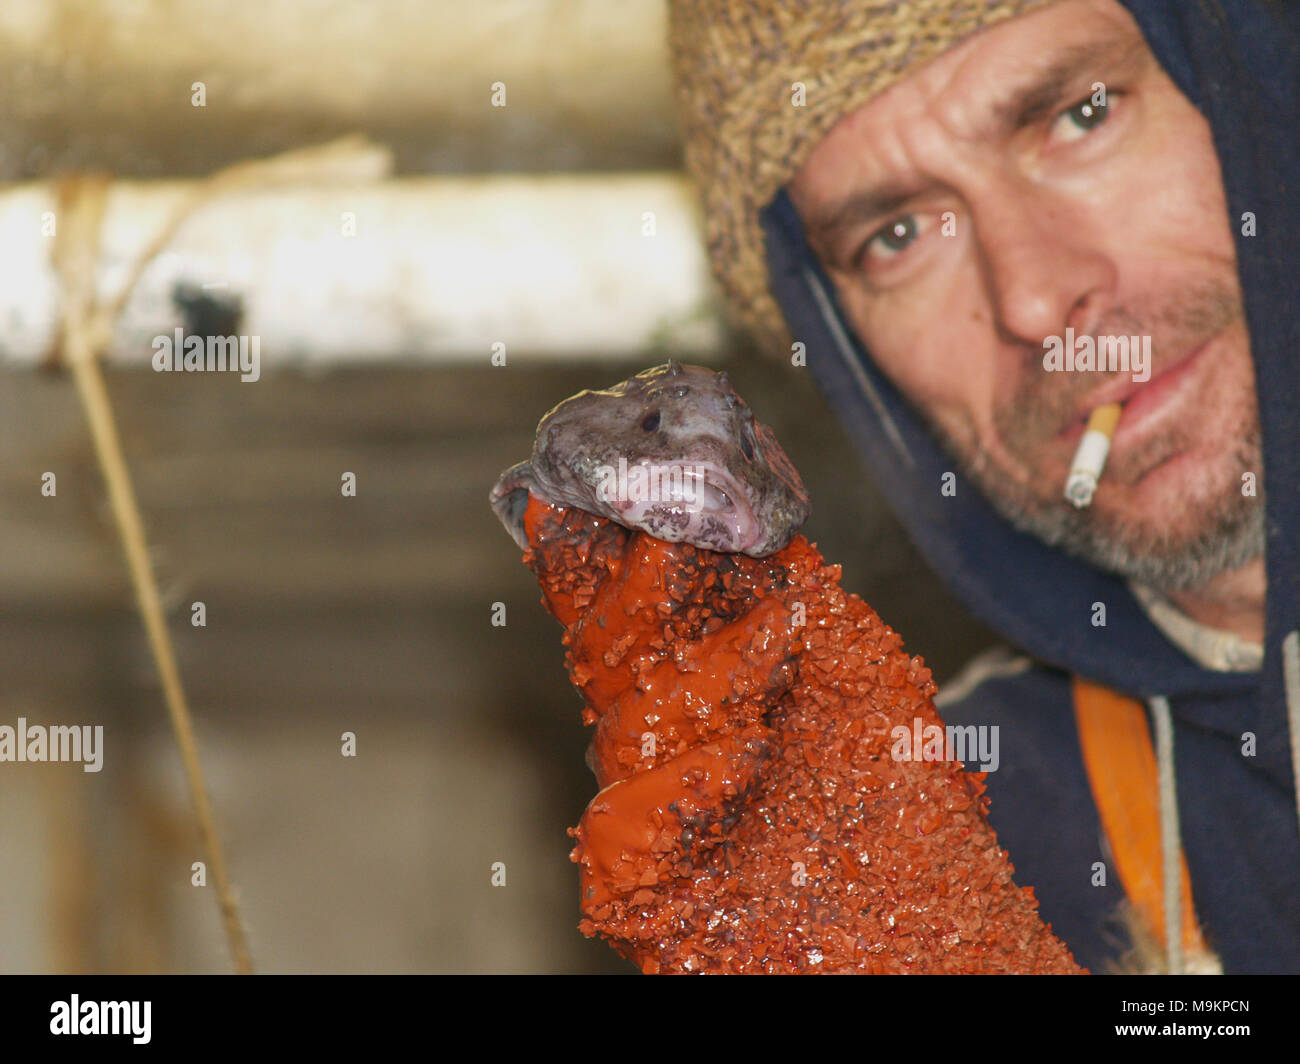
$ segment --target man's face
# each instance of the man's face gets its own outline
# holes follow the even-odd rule
[[[1253,371],[1218,163],[1207,123],[1161,69],[1129,14],[1113,0],[1066,0],[971,37],[840,121],[788,187],[814,249],[834,281],[844,313],[880,367],[918,409],[995,507],[1018,526],[1102,566],[1168,589],[1188,588],[1249,559],[1263,547],[1263,499],[1242,494],[1243,472],[1262,476]],[[1076,336],[1150,336],[1152,359],[1145,384],[1130,371],[1045,370],[1045,340]],[[1092,507],[1077,511],[1061,495],[1089,411],[1114,398],[1125,405]],[[1106,105],[1093,104],[1100,82]]]

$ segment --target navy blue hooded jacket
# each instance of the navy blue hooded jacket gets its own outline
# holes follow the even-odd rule
[[[805,242],[799,218],[784,192],[762,213],[772,285],[794,336],[804,342],[815,378],[919,549],[974,613],[1034,660],[1034,668],[986,681],[942,712],[948,723],[1000,725],[1001,766],[988,777],[992,824],[1016,866],[1018,883],[1033,885],[1045,917],[1085,966],[1104,972],[1129,944],[1114,915],[1124,895],[1113,870],[1105,887],[1092,886],[1093,863],[1109,857],[1078,744],[1069,678],[1075,673],[1136,698],[1166,697],[1175,724],[1173,749],[1182,837],[1201,932],[1228,972],[1300,972],[1300,837],[1288,711],[1300,718],[1300,675],[1285,676],[1283,642],[1300,643],[1300,439],[1300,4],[1250,0],[1125,0],[1159,62],[1211,127],[1221,168],[1254,358],[1264,456],[1267,591],[1264,659],[1260,672],[1216,672],[1200,667],[1156,629],[1122,578],[1103,572],[1015,530],[972,487],[941,499],[940,476],[955,465],[845,325],[830,282]],[[1093,627],[1092,603],[1106,603],[1107,626]],[[1242,215],[1255,214],[1257,235],[1242,236]],[[1257,739],[1253,757],[1242,753],[1247,731]]]

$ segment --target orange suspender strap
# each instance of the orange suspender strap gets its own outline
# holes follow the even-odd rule
[[[1083,758],[1100,818],[1124,892],[1162,947],[1167,943],[1163,900],[1158,771],[1143,703],[1076,676],[1073,680],[1074,705]],[[1182,931],[1184,955],[1189,957],[1206,950],[1195,916],[1185,855],[1180,852]]]

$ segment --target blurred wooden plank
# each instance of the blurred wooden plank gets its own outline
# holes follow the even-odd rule
[[[494,601],[536,603],[535,587],[485,500],[498,472],[528,455],[536,423],[547,408],[584,387],[606,387],[641,366],[356,371],[314,376],[273,374],[250,386],[226,379],[118,371],[109,382],[163,586],[177,626],[187,626],[189,601],[239,603],[250,616],[290,614],[297,610],[408,610],[438,602],[475,611]],[[0,379],[0,589],[7,615],[129,608],[131,596],[69,380],[42,374],[11,374]],[[943,675],[989,639],[926,570],[880,499],[806,376],[766,362],[727,362],[735,386],[774,429],[808,484],[815,507],[806,532],[845,570],[845,586],[860,592]],[[58,471],[59,496],[42,498],[39,477],[46,470]],[[357,497],[341,497],[340,476],[346,470],[358,476]]]
[[[290,4],[228,0],[217,10],[203,0],[140,3],[128,0],[6,0],[0,11],[0,144],[0,180],[20,180],[56,171],[91,168],[142,176],[202,174],[232,161],[358,130],[393,146],[403,171],[654,169],[675,165],[679,149],[667,55],[666,9],[660,0],[508,0],[471,4],[450,0],[297,0]],[[507,86],[506,107],[491,107],[492,86],[499,81]],[[192,106],[192,83],[206,85],[206,107]]]
[[[52,772],[47,765],[34,766],[29,778],[37,786],[45,811],[44,849],[46,861],[49,933],[48,971],[53,974],[93,974],[105,970],[99,942],[96,897],[97,872],[88,807],[88,788],[83,772],[61,766]]]

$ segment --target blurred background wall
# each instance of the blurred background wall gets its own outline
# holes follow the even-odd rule
[[[203,206],[143,278],[111,342],[108,383],[167,604],[218,820],[259,970],[286,972],[630,972],[630,966],[577,932],[576,872],[566,834],[594,792],[577,696],[566,680],[559,629],[486,500],[497,473],[527,455],[538,417],[575,390],[609,385],[672,354],[723,369],[801,469],[815,504],[807,534],[943,681],[991,638],[950,599],[912,550],[804,372],[769,362],[727,329],[709,285],[676,135],[667,70],[664,9],[657,0],[500,0],[466,5],[445,0],[165,2],[161,0],[8,0],[0,10],[0,351],[0,720],[105,726],[104,767],[0,763],[0,972],[227,971],[212,888],[191,886],[191,864],[202,857],[173,741],[76,393],[58,361],[59,299],[40,219],[57,208],[56,180],[79,170],[113,174],[100,277],[110,288],[190,181],[237,161],[360,132],[391,154],[388,176],[322,191],[303,183]],[[149,337],[176,329],[261,336],[261,378],[151,372]],[[355,732],[357,757],[341,757],[341,733]],[[352,211],[357,231],[344,244],[339,216]],[[356,473],[356,497],[340,494],[342,472]],[[492,603],[506,603],[508,624],[491,626]],[[57,474],[57,495],[41,494],[43,473]],[[493,863],[505,862],[506,884],[491,884]],[[506,365],[492,365],[493,344],[506,344]],[[201,600],[207,625],[190,624]]]

